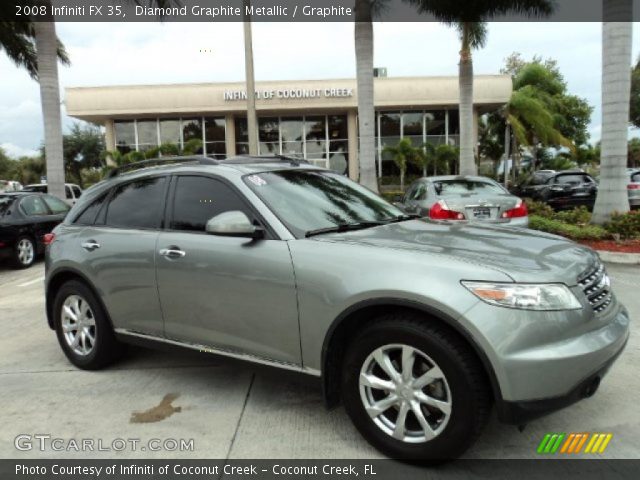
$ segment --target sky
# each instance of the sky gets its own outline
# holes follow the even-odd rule
[[[244,81],[243,28],[240,23],[57,23],[58,35],[66,46],[73,65],[59,69],[62,96],[66,87],[111,85]],[[497,74],[511,52],[520,52],[526,60],[536,55],[556,59],[571,93],[585,98],[595,108],[589,129],[592,143],[599,140],[601,116],[601,23],[509,23],[499,22],[489,24],[488,42],[484,48],[474,53],[475,74]],[[353,23],[253,23],[254,59],[256,81],[346,78],[355,76],[355,56],[353,44]],[[455,30],[437,23],[375,23],[374,28],[374,66],[387,68],[389,76],[457,75],[459,43]],[[25,71],[18,68],[0,51],[0,144],[6,153],[15,157],[34,154],[44,140],[38,85]],[[640,23],[634,25],[633,62],[640,56]],[[65,115],[63,103],[63,127],[66,131],[75,120]]]

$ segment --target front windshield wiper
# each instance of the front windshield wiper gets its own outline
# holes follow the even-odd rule
[[[394,223],[415,219],[421,218],[421,216],[417,214],[405,214],[397,216],[386,220],[383,222],[387,224],[390,223]]]
[[[318,229],[308,231],[305,233],[305,237],[311,237],[317,235],[328,233],[344,232],[349,231],[357,230],[383,225],[388,222],[368,221],[366,222],[362,222],[356,223],[335,225],[335,226]]]

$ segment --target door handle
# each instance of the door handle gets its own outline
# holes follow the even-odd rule
[[[81,244],[81,247],[90,252],[96,249],[100,248],[100,244],[94,241],[94,240],[90,240]]]
[[[177,247],[172,247],[170,248],[166,248],[159,250],[159,254],[166,257],[171,258],[181,258],[185,256],[186,254],[187,253],[181,250]]]

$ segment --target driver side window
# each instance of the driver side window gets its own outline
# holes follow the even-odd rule
[[[254,217],[240,196],[231,187],[220,181],[209,177],[197,176],[177,176],[173,205],[173,209],[169,226],[170,230],[178,230],[204,233],[207,222],[213,217],[222,213],[239,210],[246,214],[250,218]]]

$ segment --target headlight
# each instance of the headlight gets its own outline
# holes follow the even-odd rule
[[[493,283],[462,281],[463,285],[479,298],[489,304],[511,308],[542,311],[563,310],[581,309],[582,305],[568,287],[562,284],[529,284]]]

